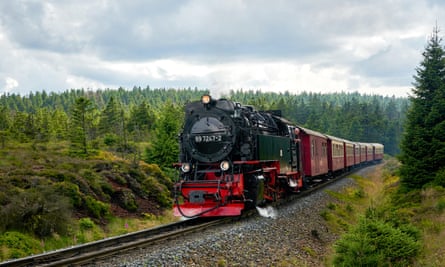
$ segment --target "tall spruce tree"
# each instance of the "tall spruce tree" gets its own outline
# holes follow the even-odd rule
[[[75,103],[72,108],[70,122],[70,126],[71,130],[70,135],[70,139],[71,143],[70,148],[70,153],[82,156],[88,156],[88,140],[89,142],[88,133],[89,129],[91,126],[91,113],[93,109],[92,102],[85,97],[80,97],[76,99]]]
[[[416,70],[413,94],[411,98],[411,107],[407,115],[407,119],[405,123],[405,132],[401,144],[401,154],[400,159],[403,164],[400,171],[402,185],[407,189],[416,189],[433,182],[444,185],[445,181],[445,138],[445,49],[440,45],[442,40],[439,36],[439,31],[436,26],[423,54],[424,59]]]
[[[162,167],[171,167],[173,163],[177,161],[179,153],[178,139],[178,135],[182,120],[183,114],[179,107],[170,102],[165,104],[160,115],[160,118],[156,120],[155,124],[156,124],[154,140],[153,139],[151,149],[147,149],[145,153],[145,162],[154,163]]]

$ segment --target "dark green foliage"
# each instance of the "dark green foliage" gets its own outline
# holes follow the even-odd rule
[[[407,119],[405,127],[405,131],[401,145],[402,151],[400,158],[403,165],[400,170],[401,180],[402,186],[409,190],[420,188],[429,183],[436,182],[440,184],[443,183],[443,177],[441,169],[445,160],[445,52],[443,48],[436,28],[423,53],[424,59],[416,70],[414,86],[411,109],[407,112]]]
[[[147,177],[143,182],[142,184],[148,194],[148,197],[153,200],[156,200],[159,204],[161,208],[167,208],[171,207],[172,201],[171,196],[164,193],[167,191],[165,186],[161,185],[157,182],[155,178],[151,177]]]
[[[181,108],[171,103],[167,103],[161,113],[159,118],[156,122],[154,141],[152,143],[151,147],[146,150],[145,161],[149,163],[155,163],[160,166],[163,167],[171,168],[173,163],[177,162],[179,153],[178,135],[182,121],[183,113]]]
[[[1,219],[3,230],[14,229],[33,233],[41,237],[47,236],[55,233],[64,234],[67,232],[71,216],[72,208],[67,197],[62,196],[55,191],[53,187],[49,186],[40,186],[38,187],[29,189],[13,195],[9,199],[9,203],[3,206],[1,210]]]
[[[119,137],[115,134],[110,133],[106,133],[103,139],[104,144],[110,147],[117,145],[119,141]]]
[[[125,188],[115,192],[113,195],[113,201],[117,202],[119,206],[131,212],[135,212],[136,211],[138,207],[135,196],[132,191],[132,190]]]
[[[9,138],[10,134],[10,128],[11,124],[9,112],[7,108],[5,106],[1,105],[0,106],[0,148],[4,148],[7,140]]]
[[[95,218],[100,219],[107,217],[106,216],[111,214],[110,207],[110,205],[102,202],[90,196],[85,196],[84,200],[84,204],[86,209],[90,215],[91,215]]]
[[[71,149],[71,153],[75,155],[87,156],[89,151],[89,145],[90,135],[92,127],[92,119],[91,114],[93,109],[91,100],[84,97],[79,97],[75,102],[72,109],[71,113],[70,122],[70,133]]]
[[[359,222],[357,226],[341,238],[335,245],[336,255],[334,262],[336,266],[409,266],[420,251],[420,244],[417,240],[417,236],[409,232],[405,232],[400,228],[395,227],[391,224],[376,218],[362,218]]]
[[[433,183],[440,186],[445,187],[445,167],[442,167],[436,172]]]
[[[80,208],[82,204],[82,195],[77,185],[70,182],[60,182],[55,184],[55,190],[60,194],[66,197],[68,197],[72,205],[76,208]]]
[[[443,212],[445,209],[445,199],[441,199],[437,202],[436,207],[436,208],[439,212]]]
[[[135,141],[142,141],[144,137],[148,137],[148,133],[154,128],[155,117],[154,112],[150,106],[146,101],[144,101],[138,105],[132,107],[130,111],[130,117],[127,125],[128,131],[132,134]]]

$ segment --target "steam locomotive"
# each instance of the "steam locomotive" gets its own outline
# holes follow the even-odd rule
[[[293,124],[282,117],[280,111],[257,111],[254,107],[223,99],[215,100],[209,95],[203,95],[201,100],[189,103],[185,108],[185,120],[182,132],[179,136],[180,151],[179,162],[174,164],[180,171],[179,181],[175,185],[174,215],[188,217],[235,216],[240,215],[242,211],[283,197],[287,194],[300,191],[313,182],[325,179],[356,166],[368,162],[381,160],[383,156],[383,144],[356,143],[317,132]]]

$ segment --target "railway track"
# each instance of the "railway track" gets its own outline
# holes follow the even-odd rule
[[[195,218],[168,224],[119,236],[109,238],[68,248],[8,261],[0,263],[0,267],[7,266],[16,266],[20,267],[25,266],[79,266],[86,263],[99,262],[103,259],[119,253],[124,253],[129,250],[145,247],[181,236],[203,230],[207,228],[235,221],[252,216],[258,212],[254,209],[246,212],[240,217],[228,217],[220,219],[208,218]],[[315,191],[319,190],[339,180],[349,174],[350,172],[333,179],[314,184],[308,189],[271,204],[274,207],[285,205],[291,203],[299,198],[310,195]]]
[[[136,232],[88,243],[68,248],[18,259],[0,263],[0,266],[61,266],[80,265],[83,263],[89,262],[115,254],[124,252],[128,250],[146,246],[182,235],[194,232],[223,223],[227,223],[230,218],[217,219],[210,219],[196,218],[165,225]]]

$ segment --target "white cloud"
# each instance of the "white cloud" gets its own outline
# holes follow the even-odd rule
[[[13,78],[9,77],[6,77],[5,80],[5,84],[3,90],[4,93],[8,93],[10,92],[19,85],[18,81]]]

